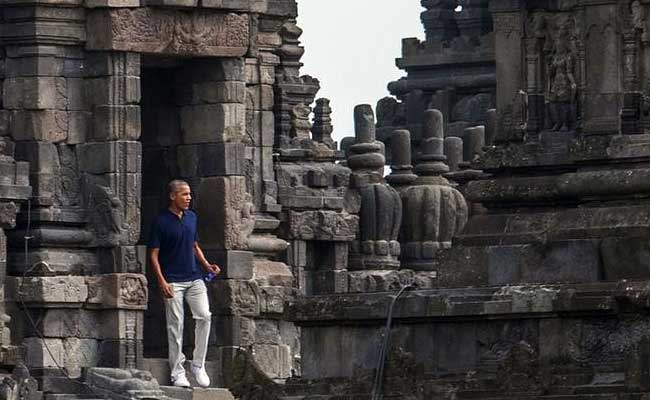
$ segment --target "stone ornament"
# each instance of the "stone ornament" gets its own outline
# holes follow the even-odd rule
[[[194,11],[187,13],[181,13],[169,10],[147,7],[145,8],[125,8],[105,10],[94,10],[89,13],[87,20],[88,29],[91,33],[88,37],[87,48],[93,50],[108,50],[163,54],[204,56],[241,57],[247,52],[249,44],[249,19],[247,15],[227,14],[203,11]]]
[[[350,146],[347,163],[353,172],[352,188],[346,200],[350,207],[358,208],[359,222],[359,231],[356,240],[352,242],[349,264],[349,270],[382,269],[395,269],[399,267],[398,257],[400,253],[400,246],[397,240],[402,218],[402,204],[399,193],[385,183],[382,176],[385,159],[383,152],[384,148],[381,142],[376,142],[376,132],[374,114],[370,105],[359,105],[354,110],[356,135],[356,143]]]
[[[452,238],[461,232],[467,222],[468,216],[468,209],[467,204],[462,194],[451,186],[442,174],[449,171],[449,167],[445,163],[444,149],[443,118],[442,113],[437,110],[427,110],[425,114],[422,144],[422,153],[415,171],[419,174],[414,186],[409,188],[403,193],[404,209],[404,219],[401,238],[403,266],[417,270],[430,268],[438,250],[450,248],[452,244]]]

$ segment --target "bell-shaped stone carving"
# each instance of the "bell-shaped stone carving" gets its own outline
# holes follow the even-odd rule
[[[353,171],[350,190],[346,199],[349,211],[359,215],[359,230],[356,240],[351,243],[348,269],[353,270],[378,269],[397,269],[399,265],[398,257],[400,253],[400,246],[397,240],[402,218],[402,203],[398,192],[384,182],[382,175],[385,158],[383,154],[383,147],[376,140],[374,115],[372,109],[369,105],[359,105],[355,109],[356,143],[350,146],[348,154],[348,165]]]
[[[402,248],[402,266],[414,269],[426,269],[431,267],[431,262],[435,256],[437,250],[451,247],[452,238],[462,231],[467,221],[468,215],[468,209],[467,204],[462,194],[451,186],[449,182],[441,175],[450,169],[444,164],[445,158],[444,154],[443,115],[437,110],[427,110],[425,116],[422,144],[422,152],[416,170],[419,176],[414,186],[409,187],[403,194],[404,208],[404,217],[401,240]]]

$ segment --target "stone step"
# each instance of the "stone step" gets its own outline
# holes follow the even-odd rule
[[[176,400],[234,400],[234,397],[228,389],[218,388],[180,388],[172,386],[161,386],[161,389],[165,392],[166,396]]]
[[[161,386],[167,385],[171,385],[169,364],[167,359],[157,358],[145,358],[142,363],[141,369],[149,371]],[[219,385],[220,370],[216,362],[206,361],[205,367],[208,375],[211,381],[211,385],[215,387]],[[191,369],[190,361],[186,361],[184,365],[186,371],[186,375],[193,387],[199,387],[191,373]]]

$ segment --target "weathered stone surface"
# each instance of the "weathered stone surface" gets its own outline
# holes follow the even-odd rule
[[[254,226],[253,206],[250,202],[250,195],[246,192],[245,177],[231,176],[233,177],[215,177],[202,179],[197,189],[199,199],[197,204],[197,208],[202,219],[199,229],[199,235],[202,239],[202,246],[207,249],[214,250],[246,250],[248,237],[252,233]]]
[[[215,176],[220,176],[243,175],[243,168],[245,153],[245,147],[243,143],[219,143],[215,144],[181,145],[177,147],[177,160],[181,176],[189,177],[196,176],[204,177]]]
[[[126,309],[141,310],[146,308],[148,296],[147,281],[143,275],[137,274],[119,273],[121,274],[109,274],[98,277],[87,277],[86,282],[88,289],[88,303],[90,307]]]
[[[212,283],[209,288],[210,296],[212,300],[213,309],[213,313],[224,315],[247,316],[257,316],[260,312],[260,298],[261,294],[260,289],[254,281],[230,280],[217,280]]]
[[[52,307],[58,305],[72,304],[80,305],[88,300],[89,296],[89,292],[88,287],[85,282],[84,277],[66,276],[60,277],[41,277],[11,278],[11,283],[14,293],[15,298],[20,300],[28,304],[38,304],[42,306],[48,306]]]
[[[69,127],[69,112],[53,110],[25,111],[12,111],[10,122],[10,129],[12,138],[17,141],[31,140],[51,142],[55,143],[64,141],[67,139]]]
[[[227,279],[248,280],[253,279],[253,253],[248,251],[230,250],[219,251],[215,250],[208,250],[205,252],[207,258],[213,262],[218,264],[221,269],[220,273],[217,277],[217,279]]]
[[[183,143],[187,144],[202,143],[213,143],[232,142],[236,143],[241,141],[245,132],[245,106],[242,104],[231,103],[229,104],[218,104],[189,106],[181,108],[181,128],[183,136]]]
[[[98,348],[96,340],[71,338],[63,339],[54,339],[26,338],[23,343],[27,348],[26,366],[35,368],[64,366],[71,377],[81,377],[81,368],[96,365],[97,361],[97,350]]]
[[[135,105],[120,105],[116,106],[99,106],[94,108],[93,128],[90,135],[90,139],[97,141],[126,140],[135,140],[139,139],[141,131],[141,122],[140,107]]]
[[[94,50],[107,50],[149,53],[202,56],[241,57],[246,53],[248,46],[248,19],[247,15],[208,13],[204,11],[195,11],[179,14],[179,18],[171,11],[153,8],[138,8],[132,9],[122,8],[120,9],[97,9],[90,12],[87,17],[87,26],[90,33],[87,48]],[[192,26],[189,31],[183,27]],[[169,30],[165,27],[176,27]]]
[[[141,145],[139,142],[121,141],[111,141],[113,142],[93,143],[85,144],[78,146],[79,162],[79,167],[80,171],[94,174],[115,173],[135,173],[140,172],[141,164]]]

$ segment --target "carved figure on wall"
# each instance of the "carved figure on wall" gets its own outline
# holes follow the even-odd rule
[[[646,25],[645,19],[646,15],[644,7],[639,0],[636,0],[631,3],[630,7],[631,17],[632,26],[637,29],[645,31],[645,23]]]
[[[555,41],[553,48],[553,52],[548,61],[547,69],[548,73],[547,86],[547,93],[546,100],[549,105],[549,111],[553,125],[552,131],[566,131],[570,130],[575,114],[575,103],[577,92],[577,85],[575,77],[575,72],[577,61],[576,57],[567,41],[569,32],[565,25],[562,31],[568,35],[560,34]]]

